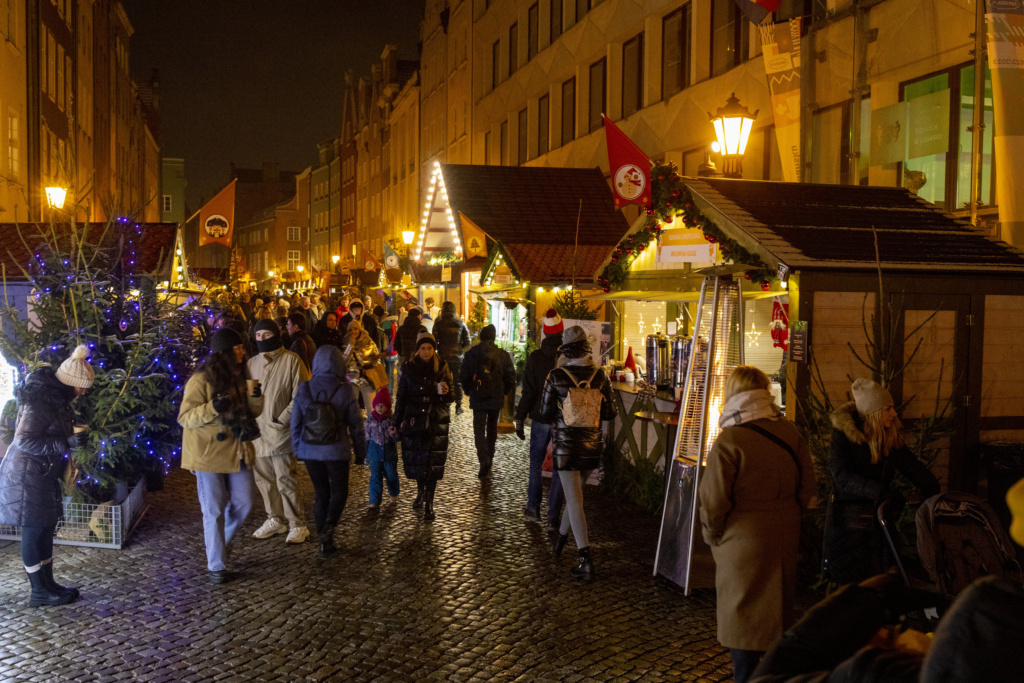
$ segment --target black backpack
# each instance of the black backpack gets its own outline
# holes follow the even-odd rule
[[[473,377],[473,388],[475,397],[484,399],[500,397],[504,395],[504,388],[500,365],[500,353],[489,354],[485,353],[481,358]]]
[[[323,400],[320,394],[311,402],[304,413],[303,428],[300,439],[305,443],[312,445],[327,445],[336,443],[340,441],[340,436],[337,429],[338,419],[337,412],[332,403],[333,399],[337,392],[343,385],[339,385],[327,400]]]

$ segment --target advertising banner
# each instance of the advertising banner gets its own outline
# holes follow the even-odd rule
[[[700,229],[677,229],[673,230],[666,230],[661,233],[657,258],[658,263],[714,263],[717,255],[717,245],[708,242]]]
[[[801,104],[800,93],[801,84],[800,41],[801,19],[795,18],[786,23],[766,24],[759,27],[766,72],[773,110],[776,138],[778,143],[783,173],[783,179],[787,182],[799,182],[801,166],[800,109]]]

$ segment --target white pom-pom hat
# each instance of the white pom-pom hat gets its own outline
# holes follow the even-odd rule
[[[77,346],[69,358],[62,363],[56,372],[56,376],[59,381],[66,385],[83,388],[90,388],[94,382],[95,373],[88,359],[90,351],[87,345],[82,344]]]
[[[544,335],[552,335],[564,331],[564,324],[561,317],[554,308],[549,308],[546,312],[542,320]]]

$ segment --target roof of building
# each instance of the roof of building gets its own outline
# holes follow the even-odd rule
[[[442,165],[442,175],[453,214],[461,223],[460,213],[470,219],[492,239],[502,244],[522,278],[532,281],[565,281],[572,278],[574,246],[578,239],[577,277],[588,278],[593,276],[611,247],[618,243],[630,226],[624,216],[614,208],[612,194],[604,174],[598,169],[457,165]]]
[[[712,178],[684,178],[698,208],[741,245],[760,256],[773,269],[781,262],[794,269],[874,269],[876,265],[876,235],[879,260],[883,269],[894,270],[1024,272],[1024,254],[902,188],[815,184]]]
[[[142,275],[165,276],[169,275],[174,254],[177,225],[173,223],[112,223],[108,230],[106,223],[89,223],[88,228],[89,241],[102,241],[112,247],[123,241],[122,261],[124,268],[130,272]],[[0,225],[0,233],[9,237],[0,249],[0,263],[8,281],[24,281],[23,269],[33,262],[33,254],[42,254],[46,244],[34,224],[23,223],[19,224],[5,223]],[[70,243],[60,248],[70,250]],[[20,231],[22,239],[17,237]]]

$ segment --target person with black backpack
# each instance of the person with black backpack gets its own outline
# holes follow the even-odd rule
[[[479,332],[480,343],[465,353],[460,373],[460,378],[464,391],[470,396],[470,407],[473,411],[474,436],[480,468],[478,476],[483,479],[489,476],[495,453],[498,419],[506,395],[516,387],[516,376],[513,362],[509,353],[496,345],[496,330],[494,325],[488,325]]]
[[[328,557],[336,553],[333,535],[346,503],[348,494],[349,464],[354,452],[356,465],[361,465],[365,461],[367,448],[363,415],[360,409],[358,389],[346,380],[346,367],[342,352],[336,346],[328,345],[317,350],[313,360],[312,379],[301,384],[295,397],[291,417],[291,440],[297,459],[304,461],[314,488],[314,517],[318,535],[320,556]]]

